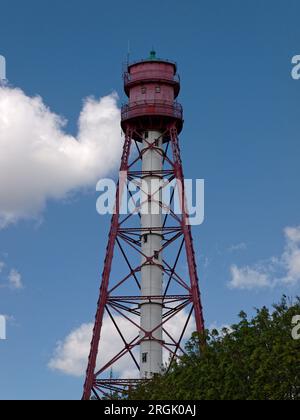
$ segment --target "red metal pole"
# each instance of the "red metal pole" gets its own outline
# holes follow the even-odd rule
[[[100,339],[105,308],[108,296],[108,287],[112,264],[115,245],[118,232],[119,222],[119,214],[120,210],[119,206],[126,179],[119,181],[123,184],[118,184],[116,195],[116,207],[115,212],[112,217],[111,227],[104,265],[104,270],[102,276],[102,281],[100,289],[100,296],[98,301],[94,327],[88,364],[86,376],[86,380],[84,386],[83,400],[89,400],[91,396],[91,392],[94,384],[94,376],[95,372]],[[130,127],[128,127],[125,137],[121,162],[120,172],[127,172],[128,168],[128,162],[132,139],[132,131]]]
[[[182,227],[185,242],[189,273],[192,288],[193,304],[194,302],[196,324],[198,333],[203,333],[205,329],[205,325],[201,300],[197,270],[194,247],[192,238],[191,229],[189,222],[185,191],[184,182],[184,177],[179,144],[176,126],[171,126],[170,131],[170,135],[175,167],[175,172],[179,194],[181,197]]]

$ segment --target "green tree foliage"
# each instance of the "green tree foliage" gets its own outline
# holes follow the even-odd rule
[[[173,365],[169,373],[157,377],[141,386],[132,393],[129,398],[139,400],[300,400],[300,340],[293,340],[291,333],[292,329],[292,318],[296,315],[300,315],[300,297],[292,304],[285,296],[279,305],[274,305],[272,312],[265,307],[256,311],[255,316],[251,319],[242,311],[239,316],[240,321],[229,329],[224,329],[221,333],[215,330],[206,332],[207,345],[203,348],[199,342],[199,337],[195,333],[187,345],[187,355],[183,356],[180,361]]]

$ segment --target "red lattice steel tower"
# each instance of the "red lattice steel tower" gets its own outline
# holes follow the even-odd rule
[[[183,126],[183,109],[176,101],[180,88],[180,82],[175,63],[157,58],[154,51],[148,59],[129,64],[124,74],[125,91],[130,101],[122,108],[121,124],[125,137],[120,169],[121,175],[116,194],[116,207],[112,218],[92,339],[84,390],[83,399],[98,398],[113,398],[116,394],[127,392],[137,384],[169,369],[176,357],[184,352],[183,342],[190,323],[195,321],[197,332],[204,333],[204,323],[194,249],[186,201],[183,171],[178,136]],[[103,324],[109,321],[119,337],[114,355],[101,365],[99,361],[104,352],[101,343]],[[120,200],[129,185],[128,181],[136,183],[142,197],[138,203],[129,189],[134,210],[127,215],[121,214]],[[176,181],[181,211],[176,213],[172,209],[175,191],[171,194],[169,202],[165,203],[162,198],[162,189],[172,181]],[[125,357],[130,379],[122,377],[117,379],[112,376],[113,369],[118,372],[117,365]],[[139,371],[138,378],[132,378],[135,371]],[[152,185],[160,185],[154,192]],[[169,355],[167,365],[165,354]],[[130,357],[132,368],[128,365]]]

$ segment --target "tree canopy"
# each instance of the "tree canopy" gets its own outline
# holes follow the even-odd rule
[[[284,296],[280,303],[273,306],[272,311],[265,307],[256,310],[254,317],[250,318],[243,311],[239,315],[239,322],[227,329],[220,331],[214,330],[206,332],[206,346],[202,348],[200,342],[204,340],[195,333],[186,346],[187,353],[178,362],[174,363],[169,372],[148,381],[132,392],[130,399],[141,400],[300,400],[300,340],[292,339],[292,320],[295,315],[300,315],[300,297],[292,303]]]

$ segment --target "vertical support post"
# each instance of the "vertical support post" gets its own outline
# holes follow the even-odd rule
[[[197,268],[194,248],[188,214],[185,191],[184,178],[183,170],[180,152],[179,141],[176,126],[172,125],[170,128],[170,136],[172,148],[174,163],[175,173],[179,195],[182,215],[182,228],[184,236],[190,278],[191,282],[193,302],[194,306],[197,331],[199,333],[203,333],[205,329],[205,326],[199,286],[199,281],[197,273]]]
[[[116,195],[116,206],[115,211],[112,217],[111,226],[105,260],[101,283],[99,300],[98,301],[92,340],[86,375],[86,380],[84,386],[83,400],[90,400],[92,389],[94,385],[94,376],[95,372],[100,339],[106,302],[108,297],[108,288],[115,245],[118,232],[120,209],[120,200],[123,193],[125,182],[128,180],[122,178],[118,184]],[[121,160],[120,173],[128,171],[128,162],[132,140],[132,127],[127,127],[123,149],[123,152]]]

